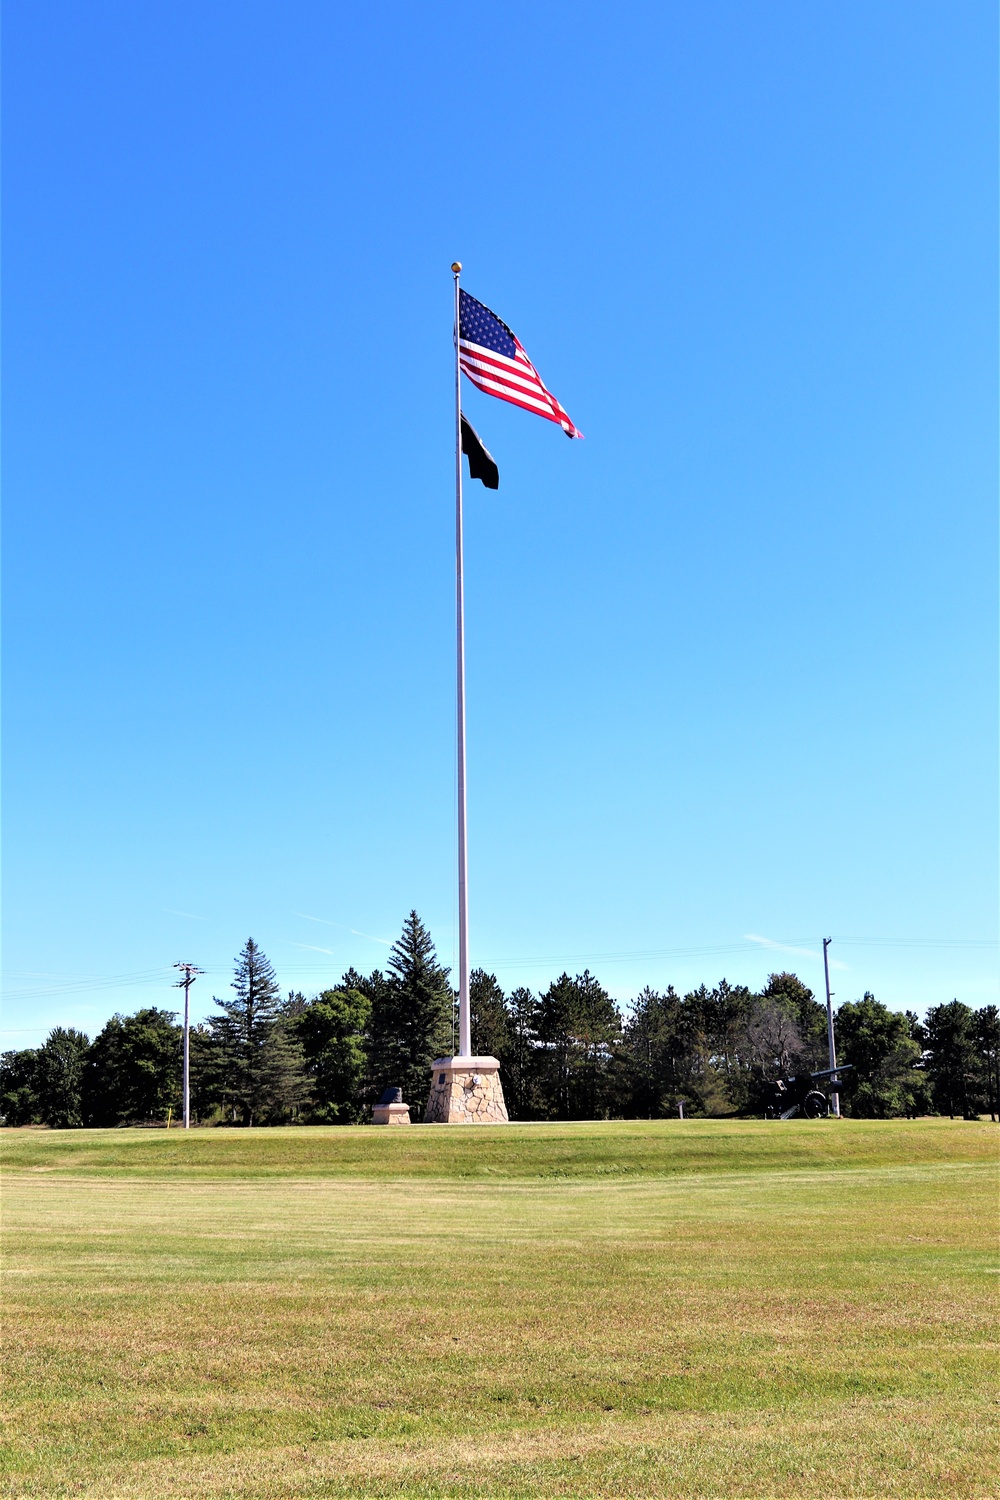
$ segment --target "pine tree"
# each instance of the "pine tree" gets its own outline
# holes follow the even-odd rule
[[[263,1058],[264,1088],[264,1122],[270,1124],[301,1123],[303,1111],[307,1111],[311,1091],[309,1079],[306,1074],[304,1054],[290,1018],[282,1015],[278,1019],[268,1039]]]
[[[385,982],[372,997],[370,1071],[375,1093],[393,1085],[403,1088],[403,1096],[416,1118],[420,1118],[430,1089],[432,1062],[451,1048],[453,997],[446,969],[439,964],[432,939],[415,911],[411,911],[398,941],[391,950]]]
[[[283,1043],[279,1034],[280,1012],[280,990],[272,965],[251,937],[237,959],[233,989],[237,992],[234,1000],[214,999],[224,1015],[212,1017],[211,1024],[219,1045],[222,1063],[224,1105],[248,1127],[259,1121],[276,1102],[276,1094],[280,1093],[282,1062],[275,1056]]]
[[[992,1120],[996,1120],[1000,1111],[1000,1013],[995,1005],[988,1005],[975,1012],[976,1041],[985,1096],[984,1102]]]
[[[687,1063],[691,1052],[692,1031],[691,1018],[686,1014],[681,998],[671,984],[663,994],[647,986],[633,1003],[624,1031],[624,1052],[629,1091],[629,1108],[640,1116],[656,1117],[675,1114],[677,1097],[682,1097],[691,1105],[696,1104]]]
[[[549,1109],[559,1118],[597,1118],[608,1113],[612,1092],[612,1065],[621,1036],[621,1017],[611,997],[588,970],[572,979],[566,972],[550,985],[538,1004],[537,1035],[543,1049],[539,1060]]]
[[[542,1051],[537,1044],[538,1000],[530,990],[519,986],[510,995],[507,1006],[510,1041],[504,1057],[503,1087],[510,1118],[520,1120],[546,1117],[549,1112],[545,1106],[541,1091],[538,1064]]]
[[[504,993],[495,976],[478,967],[470,974],[470,1012],[473,1054],[484,1056],[493,1055],[505,1066],[511,1039],[511,1030]]]
[[[928,1010],[925,1024],[926,1070],[933,1084],[935,1105],[942,1113],[972,1115],[978,1110],[977,1086],[977,1056],[975,1032],[975,1013],[961,1001],[953,1000],[950,1004],[936,1006]]]
[[[224,1111],[229,1096],[226,1088],[225,1063],[219,1039],[212,1024],[200,1023],[192,1026],[190,1032],[190,1095],[192,1118],[197,1122],[212,1118],[218,1110]]]

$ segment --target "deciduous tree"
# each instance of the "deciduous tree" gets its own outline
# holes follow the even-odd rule
[[[856,1117],[879,1118],[916,1115],[930,1107],[929,1088],[926,1076],[916,1069],[923,1049],[915,1034],[917,1018],[911,1014],[891,1011],[867,991],[862,1000],[842,1004],[836,1013],[835,1028],[838,1061],[852,1066],[842,1098],[843,1112]]]
[[[303,1007],[291,1024],[303,1051],[306,1072],[311,1088],[310,1118],[318,1122],[351,1123],[363,1118],[363,1085],[367,1063],[365,1036],[371,1013],[371,1003],[359,989],[326,990]]]
[[[83,1125],[83,1077],[89,1042],[87,1036],[73,1028],[55,1027],[38,1052],[34,1084],[40,1121],[54,1128],[74,1128]]]
[[[176,1112],[180,1104],[182,1028],[176,1024],[175,1013],[150,1007],[129,1016],[114,1015],[106,1024],[89,1048],[84,1073],[83,1106],[86,1123],[97,1126],[112,1126],[130,1122],[165,1120],[171,1107]]]
[[[41,1123],[39,1100],[37,1095],[38,1049],[9,1050],[0,1056],[0,1119],[5,1126],[16,1127]]]

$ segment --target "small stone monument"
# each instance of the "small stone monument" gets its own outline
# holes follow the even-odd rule
[[[373,1109],[373,1125],[402,1125],[409,1126],[411,1123],[408,1105],[403,1102],[401,1089],[397,1087],[386,1089]]]
[[[432,1083],[424,1118],[424,1123],[449,1123],[484,1124],[507,1123],[508,1119],[497,1059],[490,1056],[453,1056],[439,1059],[433,1063]]]

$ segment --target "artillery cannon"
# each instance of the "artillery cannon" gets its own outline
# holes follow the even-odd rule
[[[790,1119],[800,1114],[809,1119],[823,1118],[830,1113],[830,1103],[823,1087],[838,1093],[842,1081],[838,1075],[851,1070],[852,1065],[847,1064],[836,1068],[793,1076],[785,1075],[769,1084],[764,1119]]]

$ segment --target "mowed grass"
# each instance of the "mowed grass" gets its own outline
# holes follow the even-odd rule
[[[994,1496],[997,1492],[998,1127],[964,1122],[665,1122],[488,1128],[158,1132],[5,1132],[7,1494],[113,1497],[497,1496]]]

